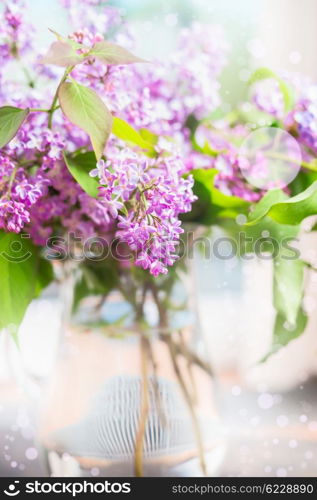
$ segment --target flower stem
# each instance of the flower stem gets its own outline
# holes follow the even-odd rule
[[[191,417],[192,423],[197,445],[197,449],[202,472],[206,477],[207,471],[206,464],[204,454],[204,450],[201,432],[200,428],[199,423],[191,396],[189,392],[178,362],[177,357],[173,343],[171,337],[168,336],[167,343],[170,353],[172,364],[186,403]]]
[[[153,386],[156,406],[159,419],[162,427],[166,427],[167,423],[167,420],[164,406],[162,396],[159,389],[158,372],[157,368],[157,364],[153,350],[151,342],[148,338],[146,338],[148,351],[148,356],[151,363],[153,374]]]
[[[9,199],[11,196],[12,187],[14,182],[15,178],[18,168],[18,166],[16,165],[13,170],[10,177],[8,186],[7,195]]]
[[[65,81],[72,70],[74,66],[67,67],[61,79],[54,95],[52,103],[50,108],[48,111],[49,116],[48,121],[48,128],[51,129],[52,127],[52,121],[54,112],[57,108],[58,94],[59,89],[61,85]]]
[[[146,430],[146,426],[149,410],[149,401],[148,366],[148,351],[147,347],[146,338],[142,332],[140,340],[141,362],[142,393],[142,399],[140,413],[139,426],[136,438],[134,459],[135,475],[137,477],[143,477],[143,457],[144,439]]]
[[[287,162],[296,164],[298,163],[298,159],[291,158],[286,155],[280,153],[274,152],[266,152],[265,155],[269,158],[280,160]],[[315,172],[317,171],[317,166],[313,163],[302,160],[300,164],[300,166],[301,166]]]
[[[182,392],[190,414],[197,445],[197,450],[202,471],[205,476],[207,475],[207,469],[204,454],[203,442],[198,418],[194,406],[194,402],[189,391],[177,358],[179,354],[184,355],[184,350],[172,339],[172,333],[168,334],[165,334],[161,337],[166,343],[169,350],[171,360],[174,371]],[[154,284],[152,284],[151,289],[152,295],[157,307],[159,316],[159,325],[164,331],[168,326],[168,320],[165,308],[160,302],[157,290]],[[186,351],[186,358],[189,364],[196,361],[190,359],[192,355],[185,345]],[[207,370],[210,367],[206,367]]]
[[[42,112],[51,113],[49,112],[57,110],[60,106],[56,106],[53,110],[49,109],[39,108],[30,108],[29,111],[32,112]]]

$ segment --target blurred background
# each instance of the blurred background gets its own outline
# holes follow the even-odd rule
[[[317,308],[317,282],[308,275],[305,301],[310,315],[310,322],[305,334],[262,365],[258,362],[270,346],[274,316],[272,305],[272,278],[271,261],[257,260],[240,262],[236,259],[204,259],[197,253],[195,261],[197,281],[197,295],[203,333],[209,346],[210,357],[215,373],[215,398],[222,426],[221,431],[226,446],[216,474],[223,476],[316,476],[317,456]],[[221,78],[221,92],[226,110],[247,96],[246,83],[253,69],[260,66],[267,66],[272,69],[300,73],[317,80],[315,57],[317,41],[317,2],[313,0],[241,0],[237,2],[233,0],[112,0],[111,4],[121,7],[132,25],[136,43],[136,53],[148,59],[165,58],[174,47],[178,31],[195,21],[222,26],[230,47],[227,65]],[[38,403],[42,388],[52,372],[57,351],[61,312],[61,303],[54,289],[50,289],[45,296],[31,306],[21,328],[20,353],[5,335],[0,335],[0,476],[38,476],[47,474],[45,458],[37,441]],[[47,46],[51,40],[48,26],[64,34],[68,32],[67,19],[57,0],[27,0],[29,18],[37,27],[38,45]],[[311,235],[301,242],[303,252],[315,252],[316,242]],[[65,456],[66,470],[69,457]]]

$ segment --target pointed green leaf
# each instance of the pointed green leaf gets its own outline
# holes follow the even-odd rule
[[[16,134],[29,112],[29,109],[22,109],[10,106],[5,106],[0,108],[0,148],[4,147],[8,143],[9,143]]]
[[[93,48],[90,50],[89,55],[94,57],[108,65],[119,65],[135,63],[140,62],[146,62],[146,61],[134,55],[126,49],[114,43],[106,41],[101,41],[94,44]]]
[[[266,194],[258,204],[255,209],[250,215],[248,224],[251,225],[258,223],[261,219],[267,215],[281,224],[294,225],[300,224],[306,217],[317,214],[317,181],[315,181],[300,193],[290,198],[286,197],[283,201],[283,195],[278,190],[274,190]]]
[[[285,258],[278,258],[274,260],[273,277],[273,300],[276,311],[272,347],[270,351],[261,361],[266,361],[269,357],[291,341],[299,336],[304,332],[307,322],[307,317],[302,307],[302,303],[304,294],[304,273],[305,263],[299,259],[294,259],[290,260]]]
[[[149,130],[145,128],[141,128],[139,131],[140,134],[144,140],[150,143],[154,146],[157,144],[158,140],[158,136]]]
[[[104,151],[106,143],[111,131],[112,125],[112,118],[111,114],[99,96],[92,90],[73,81],[71,82],[65,82],[60,85],[58,92],[59,101],[63,112],[70,121],[85,131],[90,137],[97,159],[100,159]]]
[[[267,215],[273,204],[284,200],[288,198],[286,194],[279,189],[275,189],[267,192],[260,201],[256,204],[254,209],[251,213],[248,221],[245,225],[253,225],[257,223],[264,217]]]
[[[78,54],[75,49],[71,44],[66,41],[59,40],[52,43],[46,55],[41,58],[40,63],[43,64],[52,64],[57,66],[66,67],[73,66],[84,61],[85,57],[83,54]]]
[[[287,345],[288,343],[297,338],[304,332],[307,324],[308,319],[306,314],[302,308],[300,308],[297,315],[296,320],[294,325],[289,325],[285,318],[282,314],[278,313],[275,320],[273,338],[272,347],[269,353],[262,358],[261,362],[265,362],[269,357],[275,353],[282,347]]]
[[[275,259],[274,262],[273,295],[274,305],[277,311],[282,314],[287,322],[293,325],[295,324],[297,315],[302,303],[304,291],[304,273],[305,263],[300,259],[287,259],[286,253],[283,258]]]
[[[268,213],[269,216],[278,222],[285,224],[298,224],[307,217],[313,215],[317,214],[317,180],[306,189],[306,190],[299,194],[282,202],[277,203],[272,206]]]
[[[5,233],[1,231],[0,236],[0,330],[5,327],[9,327],[12,333],[16,333],[18,327],[22,320],[28,305],[34,297],[37,286],[38,266],[38,251],[31,241],[23,235],[12,233]]]
[[[234,218],[239,214],[245,212],[250,203],[243,199],[236,196],[230,196],[223,193],[217,188],[214,185],[215,178],[218,173],[217,169],[196,169],[191,172],[195,181],[193,189],[194,193],[197,197],[197,199],[192,206],[191,212],[187,214],[182,214],[181,219],[185,222],[197,222],[201,224],[209,226],[217,222],[217,217],[227,217]]]
[[[91,48],[81,43],[79,43],[74,40],[67,37],[61,35],[57,32],[54,30],[50,28],[48,28],[50,32],[54,34],[56,37],[58,41],[66,42],[67,43],[72,47],[75,49],[87,49],[87,51]]]
[[[138,131],[137,131],[125,121],[117,117],[113,117],[112,133],[121,139],[128,143],[131,143],[143,149],[154,151],[153,145],[142,137]]]
[[[68,169],[71,174],[80,185],[85,192],[94,198],[98,198],[98,189],[99,183],[97,178],[89,175],[90,171],[96,168],[96,158],[94,152],[86,152],[72,157],[64,155],[64,159]]]
[[[227,195],[223,193],[217,188],[214,185],[215,178],[218,173],[217,169],[197,169],[193,171],[193,176],[195,180],[201,183],[209,190],[211,202],[215,205],[225,208],[247,207],[250,204],[245,200],[236,196]]]

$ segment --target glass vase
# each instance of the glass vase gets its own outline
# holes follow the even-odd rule
[[[71,312],[64,321],[64,335],[54,373],[48,385],[41,413],[40,438],[47,452],[52,474],[119,476],[190,476],[213,475],[221,461],[224,451],[224,444],[215,406],[212,373],[205,344],[200,331],[195,296],[194,280],[189,266],[178,266],[167,276],[156,278],[134,268],[121,269],[119,279],[110,292],[104,295],[96,294],[96,280],[101,279],[105,270],[102,264],[94,265],[91,276],[93,294],[85,294],[82,289],[83,271],[77,269],[68,274],[68,283],[61,287],[68,298],[73,295],[72,308],[65,298],[65,309]]]

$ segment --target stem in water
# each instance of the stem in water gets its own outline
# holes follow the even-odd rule
[[[134,459],[135,475],[137,477],[143,477],[143,463],[144,441],[145,434],[146,430],[146,426],[149,410],[149,395],[148,372],[148,352],[145,335],[141,334],[140,342],[141,362],[141,371],[142,393],[139,426],[136,438]]]

